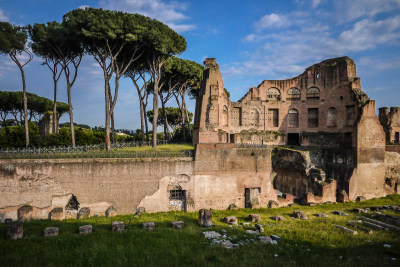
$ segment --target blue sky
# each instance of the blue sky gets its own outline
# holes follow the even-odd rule
[[[22,25],[52,21],[61,21],[63,14],[73,9],[87,6],[104,8],[142,14],[155,18],[167,24],[186,38],[189,47],[180,57],[202,63],[206,57],[216,57],[222,71],[225,86],[231,93],[231,100],[236,101],[244,95],[249,88],[267,79],[285,79],[302,73],[306,67],[325,59],[347,55],[355,60],[358,74],[361,78],[362,89],[377,102],[377,106],[400,106],[400,0],[310,0],[276,1],[254,0],[243,1],[229,0],[176,1],[158,0],[14,0],[0,0],[0,20],[5,20],[18,25]],[[93,125],[104,125],[104,95],[103,78],[100,68],[92,58],[85,57],[79,71],[78,78],[72,90],[75,122]],[[121,85],[115,113],[116,119],[116,128],[140,129],[139,109],[136,91],[129,80],[124,80]],[[40,57],[35,57],[33,61],[26,66],[27,90],[52,99],[52,87],[51,72],[41,62]],[[21,90],[20,74],[14,63],[7,56],[0,56],[0,90]],[[65,81],[61,80],[59,87],[59,100],[67,102]],[[189,103],[189,107],[193,112],[195,103],[192,99]],[[68,121],[67,115],[61,121]]]

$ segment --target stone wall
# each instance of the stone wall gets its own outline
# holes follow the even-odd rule
[[[30,217],[46,219],[54,208],[60,208],[65,212],[72,197],[76,197],[80,207],[89,207],[91,215],[104,215],[106,210],[111,206],[115,207],[120,214],[134,214],[139,206],[149,212],[169,211],[179,209],[191,211],[203,208],[226,209],[231,203],[239,207],[245,207],[245,189],[259,189],[258,203],[253,203],[253,207],[267,207],[269,200],[277,200],[277,193],[273,186],[271,178],[271,149],[263,149],[252,150],[246,149],[237,149],[231,145],[199,145],[196,150],[195,162],[192,158],[165,159],[70,159],[36,160],[0,160],[0,219],[18,218],[18,209],[24,206],[29,207],[31,213]],[[184,199],[171,199],[171,192],[184,195]]]
[[[379,108],[379,120],[381,123],[384,129],[386,136],[386,142],[389,143],[396,144],[400,144],[400,108],[398,107],[391,107],[390,110],[386,107],[381,107],[383,108]]]
[[[34,217],[41,218],[48,218],[48,214],[53,208],[60,207],[64,209],[72,193],[76,197],[82,207],[89,207],[92,214],[104,215],[105,210],[112,205],[122,214],[135,213],[138,205],[145,196],[154,194],[158,190],[163,177],[178,178],[182,175],[192,177],[194,161],[190,158],[168,159],[67,159],[25,160],[0,160],[0,213],[4,219],[6,217],[17,218],[17,210],[20,206],[27,205],[34,207]]]

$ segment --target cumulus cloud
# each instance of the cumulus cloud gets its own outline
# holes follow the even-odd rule
[[[290,22],[286,16],[273,13],[272,14],[268,14],[264,16],[258,21],[254,23],[254,27],[258,30],[261,30],[267,28],[273,28],[271,27],[278,28],[279,28],[291,25],[290,24]]]
[[[100,7],[107,9],[125,11],[123,12],[138,13],[159,20],[165,23],[178,32],[183,32],[191,30],[197,27],[192,24],[185,24],[181,22],[190,18],[183,13],[187,8],[187,6],[185,3],[173,1],[168,2],[161,0],[101,0],[99,3]]]
[[[283,30],[272,33],[265,33],[257,30],[253,33],[249,34],[242,39],[243,42],[253,42],[256,47],[253,51],[244,57],[245,61],[240,63],[236,62],[224,68],[224,74],[229,76],[244,75],[264,75],[273,76],[276,78],[282,78],[282,75],[292,75],[299,74],[309,65],[330,57],[336,57],[374,49],[380,46],[395,44],[400,40],[400,15],[397,15],[379,20],[372,18],[366,18],[349,25],[341,32],[330,31],[328,25],[315,20],[305,21],[302,25],[298,25],[291,27],[287,30]],[[387,68],[393,68],[393,65],[381,63],[376,69],[381,70]],[[299,15],[298,20],[302,19]]]
[[[0,21],[4,21],[8,22],[9,20],[9,18],[8,17],[2,9],[0,9]]]
[[[365,17],[372,17],[378,14],[393,11],[400,9],[400,0],[347,0],[335,0],[334,3],[336,11],[336,16],[339,22],[344,23],[356,20],[357,19]]]

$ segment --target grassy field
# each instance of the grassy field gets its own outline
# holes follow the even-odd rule
[[[374,231],[373,235],[361,232],[357,235],[351,235],[336,228],[335,225],[346,225],[347,221],[356,219],[358,215],[350,211],[355,207],[368,207],[386,205],[400,205],[400,195],[392,195],[385,198],[356,203],[336,204],[327,204],[311,207],[300,206],[271,209],[241,209],[233,211],[213,211],[213,221],[215,226],[205,229],[197,225],[197,213],[174,212],[146,214],[138,216],[130,215],[119,216],[112,218],[99,217],[80,220],[52,221],[32,221],[24,224],[24,238],[19,240],[6,240],[6,226],[0,224],[0,266],[181,266],[400,266],[400,233],[394,232]],[[240,223],[247,221],[247,215],[258,212],[262,217],[265,231],[264,235],[276,234],[282,238],[277,245],[261,244],[256,236],[245,235],[243,227],[230,227],[222,221],[223,217],[232,215],[237,217]],[[249,240],[249,244],[233,249],[227,249],[214,245],[201,234],[206,230],[226,231],[227,235],[234,238],[235,242]],[[122,233],[114,233],[110,231],[111,221],[124,221],[128,229]],[[60,227],[59,237],[43,238],[43,228],[53,226]],[[92,224],[94,232],[86,237],[77,234],[78,227],[87,224]],[[308,220],[290,219],[293,210],[303,210],[308,216]],[[140,223],[152,221],[156,223],[156,231],[145,231],[140,228]],[[170,228],[169,223],[175,220],[183,220],[186,228],[179,230]],[[283,215],[286,220],[279,222],[273,221],[270,217],[274,215]],[[346,217],[331,214],[335,210],[342,210],[350,214]],[[320,218],[312,215],[321,212],[328,214],[329,218]],[[383,213],[400,216],[400,212],[388,210]],[[370,212],[366,216],[371,217],[376,212]],[[391,247],[384,247],[385,243]]]

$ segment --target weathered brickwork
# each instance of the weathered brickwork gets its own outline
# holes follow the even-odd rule
[[[386,143],[391,144],[400,144],[400,107],[391,107],[390,110],[386,107],[383,107],[379,109],[379,119],[384,129],[386,137]]]
[[[356,121],[360,114],[362,108],[369,100],[367,95],[362,92],[354,61],[346,56],[323,61],[306,69],[303,74],[293,78],[284,80],[266,80],[256,87],[251,88],[238,102],[231,102],[225,92],[222,78],[219,67],[214,58],[206,59],[205,64],[206,68],[199,98],[196,105],[196,114],[194,130],[194,143],[246,143],[269,144],[293,144],[327,146],[355,146]]]

